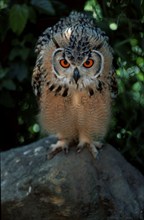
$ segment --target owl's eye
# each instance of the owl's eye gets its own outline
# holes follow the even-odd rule
[[[64,68],[68,68],[70,65],[67,61],[66,59],[61,59],[60,61],[60,65]]]
[[[83,63],[83,65],[85,68],[89,68],[93,66],[94,62],[92,59],[88,59],[87,61]]]

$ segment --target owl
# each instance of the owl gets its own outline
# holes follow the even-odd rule
[[[67,153],[71,144],[71,143],[76,143],[78,153],[85,147],[87,147],[95,159],[101,146],[102,148],[102,141],[107,131],[111,115],[111,108],[112,98],[117,94],[117,87],[113,65],[113,51],[108,42],[108,38],[105,33],[96,25],[94,20],[84,13],[76,12],[71,12],[69,16],[60,20],[59,22],[52,27],[47,28],[39,38],[36,47],[37,58],[35,67],[33,71],[32,80],[32,84],[34,92],[37,97],[40,111],[39,118],[43,130],[49,133],[57,135],[58,140],[56,144],[52,144],[48,155],[49,159],[59,152],[63,150]]]

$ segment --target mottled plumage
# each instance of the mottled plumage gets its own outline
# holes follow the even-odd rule
[[[58,150],[64,149],[68,150],[68,146],[72,141],[76,141],[78,144],[77,150],[79,151],[87,145],[95,158],[97,153],[97,147],[101,146],[100,140],[105,136],[109,122],[111,113],[111,98],[116,96],[117,89],[113,66],[112,62],[113,58],[112,54],[112,50],[108,42],[108,36],[96,26],[95,22],[86,15],[82,13],[72,12],[69,17],[60,20],[57,24],[52,27],[47,28],[39,39],[36,47],[37,59],[35,67],[33,72],[32,83],[35,95],[38,96],[40,108],[40,121],[43,127],[47,132],[57,134],[59,139],[57,143],[51,146],[51,157]]]

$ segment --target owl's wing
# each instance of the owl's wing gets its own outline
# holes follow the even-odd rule
[[[111,98],[116,98],[117,94],[118,94],[118,90],[117,81],[115,75],[115,70],[113,67],[112,71],[109,72],[108,79],[109,88],[111,93]]]
[[[45,76],[44,71],[42,69],[43,56],[44,50],[46,46],[49,42],[51,38],[52,34],[51,27],[50,27],[46,29],[39,38],[36,45],[35,50],[35,51],[37,54],[37,58],[34,70],[33,69],[32,81],[32,85],[34,93],[37,97],[40,97],[42,88],[44,82]]]
[[[32,84],[33,90],[35,95],[39,97],[41,94],[41,88],[42,84],[41,79],[41,74],[42,76],[41,72],[37,66],[36,65],[33,71],[32,80]]]

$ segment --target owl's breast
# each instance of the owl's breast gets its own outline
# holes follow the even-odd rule
[[[74,113],[76,124],[76,126],[79,131],[79,132],[84,131],[84,133],[89,133],[92,135],[100,136],[104,136],[106,132],[110,117],[110,109],[111,103],[110,94],[108,90],[106,90],[102,93],[98,92],[91,96],[90,96],[85,92],[74,93],[72,97],[72,108],[75,113]]]
[[[102,132],[100,131],[105,129],[110,113],[110,102],[109,93],[97,93],[90,97],[85,91],[78,91],[74,92],[67,97],[63,97],[59,95],[55,96],[53,92],[50,92],[46,89],[45,89],[41,98],[41,104],[40,102],[41,107],[40,118],[41,123],[44,129],[51,133],[58,133],[62,132],[70,136],[77,136],[80,131],[84,129],[92,134]]]
[[[51,92],[46,88],[44,88],[43,91],[40,102],[40,124],[41,122],[43,128],[50,133],[59,133],[61,132],[67,134],[67,136],[75,136],[75,110],[76,110],[72,104],[72,100],[71,96],[64,97],[60,95],[56,95],[52,92]]]

